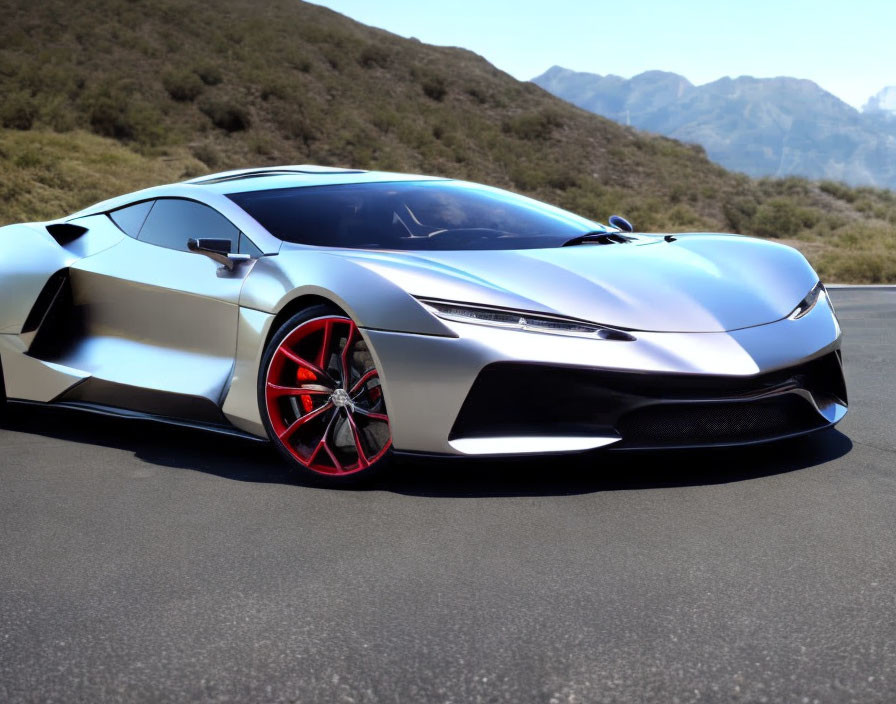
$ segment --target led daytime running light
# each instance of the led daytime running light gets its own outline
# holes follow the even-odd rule
[[[534,314],[527,312],[469,305],[450,302],[419,299],[431,312],[442,319],[465,323],[469,323],[522,331],[609,340],[630,341],[635,339],[630,335],[621,331],[571,319]]]
[[[790,314],[788,318],[792,320],[796,320],[801,318],[808,314],[815,306],[823,295],[826,296],[826,291],[822,283],[818,282],[794,310]]]

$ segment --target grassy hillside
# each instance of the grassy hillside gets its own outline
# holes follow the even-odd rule
[[[98,199],[143,186],[227,168],[274,163],[318,163],[419,172],[466,178],[516,190],[603,220],[614,211],[628,216],[638,228],[671,231],[726,230],[784,239],[805,250],[827,280],[896,281],[896,196],[889,192],[793,179],[756,181],[727,172],[707,160],[702,149],[629,129],[566,104],[530,83],[520,83],[468,51],[429,46],[361,25],[326,9],[292,0],[219,0],[214,3],[186,0],[64,2],[60,0],[0,0],[0,220],[5,222],[58,216]]]

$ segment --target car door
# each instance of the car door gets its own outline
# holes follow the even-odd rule
[[[131,206],[108,214],[114,223],[129,235],[114,247],[71,266],[71,281],[74,303],[83,322],[83,332],[65,364],[89,372],[91,377],[68,394],[66,400],[108,405],[160,415],[211,422],[222,421],[219,407],[230,378],[235,355],[240,291],[253,262],[240,263],[232,272],[204,255],[188,251],[187,243],[190,238],[230,239],[236,252],[240,247],[241,232],[221,214],[206,205],[186,199],[164,198]]]

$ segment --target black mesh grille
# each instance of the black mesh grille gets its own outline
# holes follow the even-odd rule
[[[804,399],[794,395],[785,395],[769,399],[756,401],[725,403],[664,404],[644,407],[628,413],[619,420],[618,429],[626,446],[671,446],[733,443],[748,442],[806,432],[825,425],[825,421]]]

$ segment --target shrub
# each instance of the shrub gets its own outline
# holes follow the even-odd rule
[[[393,110],[386,108],[375,108],[372,112],[370,120],[371,124],[383,133],[389,133],[400,124],[401,120],[400,116]]]
[[[310,72],[312,67],[312,63],[306,53],[296,46],[289,46],[282,54],[281,59],[284,65],[296,70],[306,73]]]
[[[541,170],[523,162],[511,169],[510,176],[511,180],[515,187],[524,191],[535,191],[544,186],[547,182],[547,175]]]
[[[819,182],[819,189],[823,192],[835,198],[851,203],[855,201],[856,197],[855,191],[844,184],[828,180]]]
[[[260,84],[261,88],[260,93],[262,100],[267,101],[273,98],[284,100],[288,99],[292,93],[292,86],[284,79],[276,77],[265,77]]]
[[[775,238],[796,236],[803,228],[813,226],[817,221],[817,217],[809,210],[798,205],[787,198],[780,197],[771,199],[759,206],[752,220],[752,230],[756,235]]]
[[[220,67],[211,63],[207,63],[199,66],[193,71],[203,83],[208,86],[214,86],[223,82],[223,74]]]
[[[0,103],[0,123],[3,127],[20,130],[29,130],[33,125],[38,112],[37,106],[32,98],[23,92],[4,97]]]
[[[429,98],[438,102],[442,101],[447,94],[447,85],[444,79],[440,76],[429,76],[423,80],[421,86],[424,94]]]
[[[692,208],[684,204],[678,204],[666,212],[667,221],[673,226],[678,228],[685,227],[694,227],[700,223],[700,217],[694,212]]]
[[[480,88],[475,86],[470,86],[465,91],[476,103],[480,105],[484,105],[488,100],[486,92]]]
[[[728,229],[738,233],[743,233],[751,230],[752,220],[756,213],[759,205],[753,199],[740,197],[723,202],[723,213]]]
[[[162,81],[164,87],[172,99],[182,102],[190,102],[194,100],[202,93],[204,86],[203,81],[194,73],[183,70],[172,70],[163,74]]]
[[[250,126],[251,122],[249,114],[245,107],[233,101],[219,98],[205,101],[200,105],[200,109],[212,122],[215,126],[230,133],[246,130]]]
[[[821,256],[817,264],[817,268],[820,275],[824,280],[847,282],[884,283],[896,280],[896,255],[889,253],[851,251],[847,252],[829,252]]]
[[[555,129],[563,125],[560,117],[552,111],[546,110],[535,113],[522,114],[504,121],[502,127],[504,132],[525,140],[548,140]]]
[[[332,44],[324,44],[317,47],[333,71],[339,72],[341,71],[345,54],[344,49],[339,46]]]
[[[217,150],[211,144],[205,143],[192,146],[191,152],[194,157],[212,169],[220,163],[220,156]]]
[[[313,125],[301,113],[290,113],[281,120],[284,136],[290,139],[301,141],[306,148],[316,139],[316,132]]]
[[[135,135],[134,125],[128,119],[127,112],[128,96],[119,91],[103,90],[86,99],[89,123],[93,132],[101,136],[112,137],[118,139],[132,139]]]
[[[364,68],[384,68],[388,66],[390,62],[390,54],[388,50],[382,46],[378,44],[371,43],[364,47],[359,55],[358,64]]]
[[[580,186],[579,177],[571,170],[563,166],[557,166],[552,168],[547,172],[546,178],[547,185],[560,191],[564,191]]]

